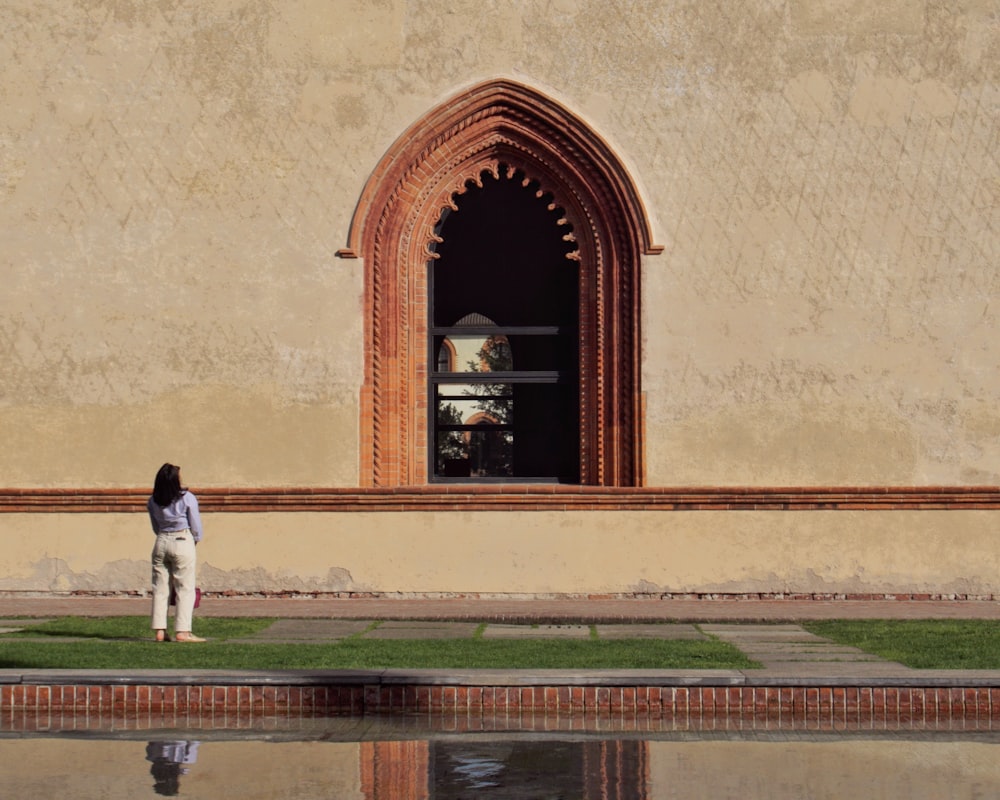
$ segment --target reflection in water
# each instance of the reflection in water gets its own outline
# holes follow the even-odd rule
[[[458,754],[451,767],[454,778],[454,782],[474,790],[500,786],[503,772],[503,763],[494,759]]]
[[[0,785],[3,797],[30,800],[66,796],[112,800],[133,800],[173,794],[194,799],[235,796],[241,800],[457,800],[515,800],[569,798],[576,800],[626,800],[690,798],[727,798],[780,800],[853,797],[925,800],[1000,797],[1000,738],[996,734],[903,736],[823,735],[778,736],[765,741],[735,737],[659,739],[607,739],[485,734],[396,741],[288,741],[281,733],[271,742],[262,731],[245,734],[199,731],[202,744],[183,738],[148,743],[135,739],[24,735],[0,738]]]
[[[189,771],[185,765],[196,763],[199,741],[151,741],[146,745],[146,760],[152,762],[150,772],[154,779],[154,789],[159,795],[172,796],[179,794],[180,775],[186,775]]]
[[[459,800],[476,796],[487,798],[589,798],[642,800],[647,797],[646,743],[639,741],[499,741],[481,740],[437,742],[430,749],[428,771],[435,800]]]

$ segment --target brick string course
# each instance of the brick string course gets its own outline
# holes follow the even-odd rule
[[[195,488],[204,511],[233,513],[314,512],[523,511],[646,511],[905,510],[1000,510],[1000,487],[974,486],[930,487],[723,487],[656,488],[567,486],[461,486],[445,487],[433,486],[392,489],[294,488]],[[149,489],[34,489],[0,488],[0,513],[144,513]]]

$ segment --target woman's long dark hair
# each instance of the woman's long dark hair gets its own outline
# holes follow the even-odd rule
[[[165,462],[158,472],[155,479],[153,491],[153,499],[156,504],[162,507],[169,505],[181,496],[185,491],[180,482],[180,467]]]

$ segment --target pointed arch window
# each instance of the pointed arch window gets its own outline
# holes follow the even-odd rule
[[[362,392],[361,484],[379,487],[410,486],[450,480],[517,481],[546,480],[604,486],[641,485],[642,469],[639,309],[640,256],[663,250],[652,244],[644,210],[626,170],[604,141],[562,106],[528,87],[508,81],[492,81],[472,88],[430,112],[403,134],[385,155],[366,185],[342,256],[365,258],[365,380]]]
[[[457,211],[442,214],[429,266],[429,341],[436,369],[430,374],[430,479],[473,478],[484,481],[538,481],[579,482],[579,263],[567,257],[576,250],[563,211],[525,175],[501,163],[496,177],[487,173],[455,200]],[[444,353],[456,356],[443,370]]]

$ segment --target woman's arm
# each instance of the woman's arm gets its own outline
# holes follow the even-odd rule
[[[152,497],[150,497],[147,503],[147,508],[153,532],[157,535],[159,532],[159,522],[154,510],[154,501]]]
[[[202,526],[198,502],[196,497],[193,493],[188,492],[185,499],[186,503],[188,525],[193,535],[196,544],[202,539]]]

